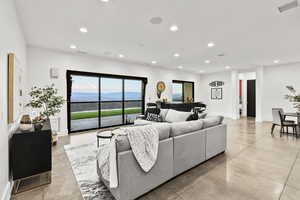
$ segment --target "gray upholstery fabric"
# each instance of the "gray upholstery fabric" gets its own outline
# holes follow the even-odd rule
[[[173,138],[167,139],[159,142],[159,151],[157,161],[156,163],[150,172],[146,173],[141,169],[134,156],[132,151],[127,151],[118,153],[118,171],[119,187],[115,189],[110,189],[110,190],[114,197],[118,200],[130,200],[135,199],[170,179],[173,177]]]
[[[203,123],[204,123],[203,127],[204,129],[207,128],[211,127],[216,126],[222,123],[224,118],[223,116],[210,116],[208,117],[204,118],[206,119],[202,119]]]
[[[159,136],[159,140],[163,140],[168,138],[170,137],[170,133],[171,129],[170,125],[166,123],[157,123],[152,125],[158,130]],[[116,140],[117,148],[117,152],[121,152],[126,151],[131,149],[129,141],[127,137],[128,136],[124,136],[120,135],[121,136],[118,136]],[[122,129],[119,129],[119,131],[122,131]],[[133,126],[132,128],[134,128]]]
[[[205,129],[206,133],[206,160],[224,151],[225,151],[227,142],[227,136],[226,138],[227,132],[227,125],[223,124],[218,126]]]
[[[137,119],[134,121],[134,125],[140,126],[141,125],[149,125],[157,123],[160,123],[155,121],[150,121],[143,119]]]
[[[183,132],[183,124],[187,125],[191,123],[196,127],[200,125],[192,123],[201,122],[203,126],[204,120],[170,124],[160,123],[156,125],[163,125],[158,127],[160,134],[160,141],[157,161],[152,170],[148,173],[143,172],[136,160],[132,152],[127,148],[126,152],[126,141],[129,144],[128,140],[120,140],[125,143],[121,146],[118,142],[119,150],[117,155],[119,187],[115,189],[109,188],[113,196],[118,200],[127,200],[134,199],[157,187],[175,176],[208,159],[226,150],[226,124],[223,124],[200,130],[192,131],[185,134],[181,134],[172,138],[168,138],[177,124],[180,125],[178,133]],[[222,124],[222,118],[216,117],[220,120],[212,119],[206,121],[209,125],[214,124],[209,122],[217,121],[217,122]],[[119,151],[123,148],[122,152]]]
[[[196,121],[191,121],[179,122],[171,123],[171,135],[172,137],[188,133],[193,132],[199,130],[201,130],[203,128],[203,124],[204,124],[202,120],[194,120]]]
[[[189,169],[205,161],[205,136],[205,130],[199,130],[194,132],[187,134],[174,137],[174,176],[176,176]]]
[[[283,112],[283,110],[279,108],[272,108],[272,114],[273,120],[273,124],[281,125],[281,116],[280,116]]]
[[[178,111],[171,109],[170,108],[166,116],[166,121],[171,123],[175,122],[179,122],[186,121],[186,119],[193,113],[189,112],[184,112]]]
[[[161,120],[162,122],[166,122],[166,117],[169,110],[170,109],[160,109],[160,114]]]

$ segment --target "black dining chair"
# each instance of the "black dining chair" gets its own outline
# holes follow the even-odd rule
[[[273,108],[272,110],[273,122],[271,130],[271,135],[274,136],[273,133],[275,126],[279,126],[281,127],[280,132],[280,137],[285,133],[284,128],[286,128],[286,132],[288,135],[288,129],[290,126],[293,130],[293,135],[296,134],[297,136],[297,124],[295,124],[295,121],[289,120],[285,120],[284,113],[283,115],[283,110],[280,108]]]

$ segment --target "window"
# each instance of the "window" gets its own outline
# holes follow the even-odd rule
[[[144,112],[144,97],[145,85],[147,82],[147,78],[100,74],[83,72],[69,71],[67,72],[68,102],[68,128],[69,132],[73,132],[108,127],[132,123],[136,117]]]
[[[194,82],[180,81],[174,80],[172,84],[172,101],[175,103],[184,103],[193,102],[194,100]]]

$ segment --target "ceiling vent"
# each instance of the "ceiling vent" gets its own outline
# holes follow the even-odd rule
[[[294,8],[298,7],[298,0],[295,0],[291,2],[283,5],[279,7],[278,8],[280,13],[287,11]]]

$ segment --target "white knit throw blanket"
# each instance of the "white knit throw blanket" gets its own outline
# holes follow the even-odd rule
[[[105,180],[109,181],[111,188],[118,188],[117,165],[116,140],[119,135],[127,135],[131,148],[136,159],[140,166],[144,172],[149,172],[152,168],[156,162],[158,153],[159,139],[159,134],[156,128],[150,125],[146,126],[123,128],[118,130],[116,135],[114,135],[110,143],[106,145],[100,146],[99,151],[97,157],[100,170],[102,176]]]

